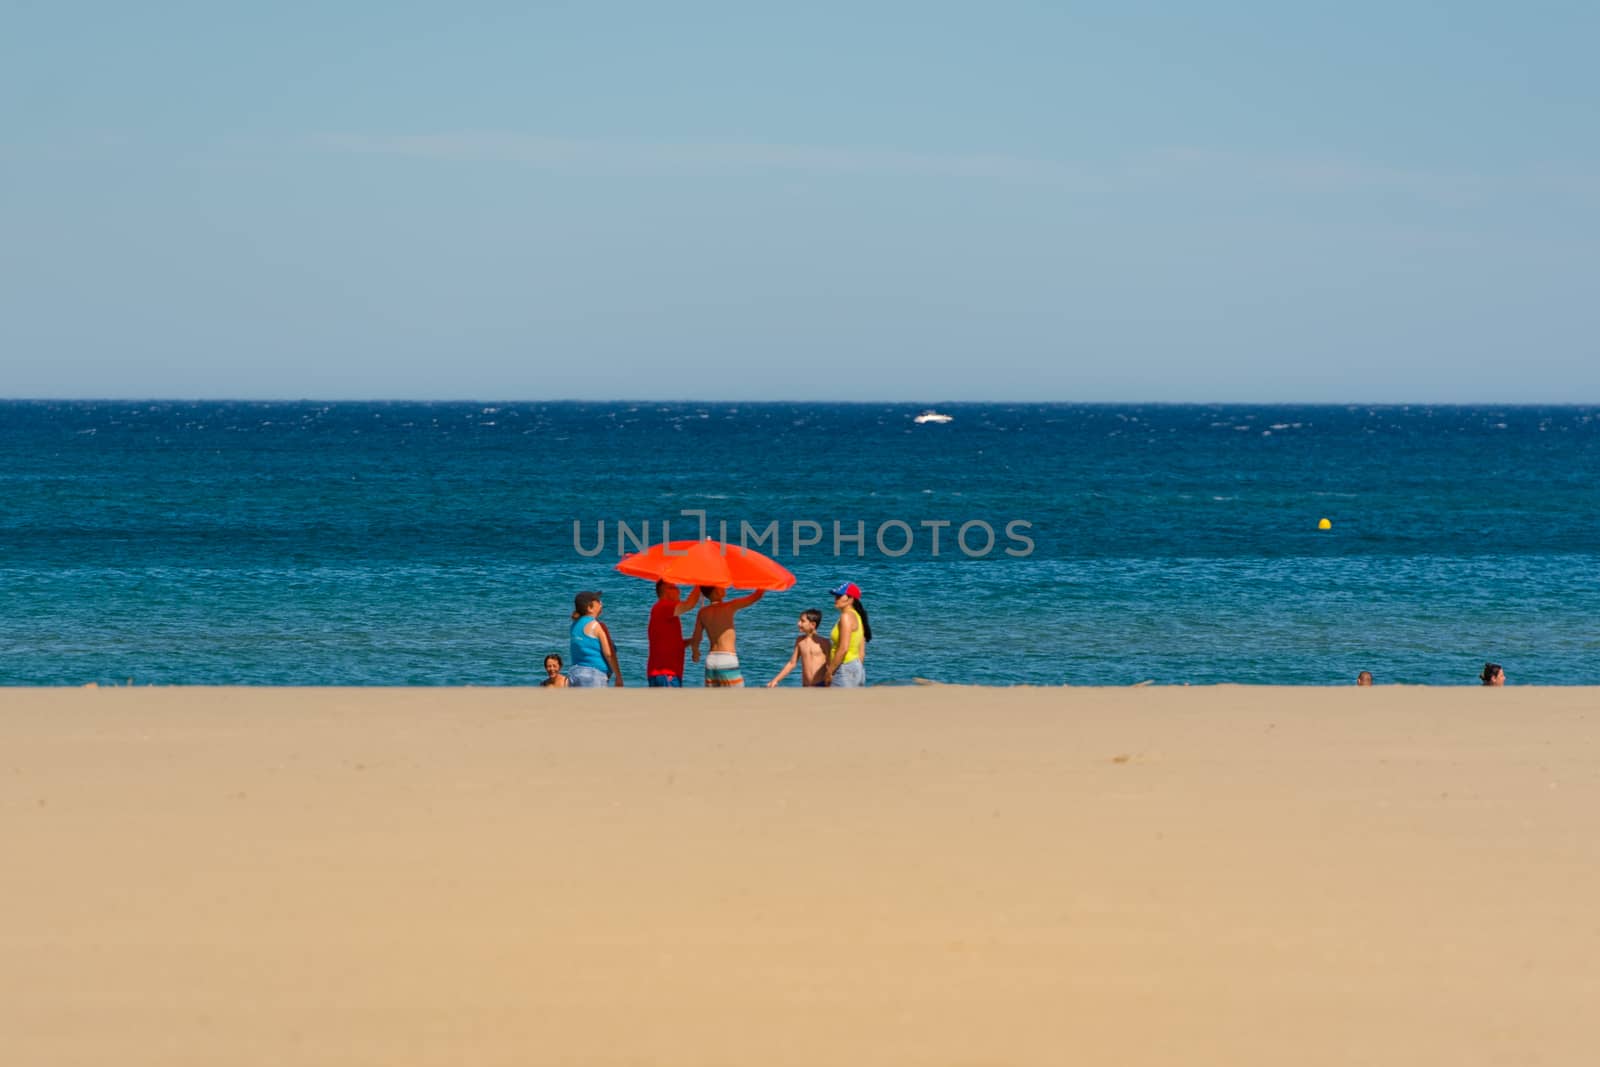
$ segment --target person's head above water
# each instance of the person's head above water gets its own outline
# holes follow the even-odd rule
[[[1501,665],[1492,662],[1486,663],[1480,675],[1480,681],[1485,686],[1503,686],[1505,682],[1505,674]]]
[[[1356,681],[1356,686],[1373,686],[1373,677],[1370,671],[1363,670],[1358,673]]]
[[[544,667],[548,675],[553,676],[561,672],[562,664],[562,658],[557,654],[550,654],[545,657],[544,663]]]

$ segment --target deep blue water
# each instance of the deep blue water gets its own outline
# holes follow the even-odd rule
[[[844,578],[859,582],[876,631],[867,662],[873,684],[928,679],[993,683],[1344,683],[1365,667],[1382,682],[1470,683],[1486,658],[1504,662],[1511,684],[1600,684],[1600,408],[950,405],[951,425],[914,426],[915,405],[830,405],[0,402],[0,683],[521,684],[536,678],[545,651],[563,651],[573,591],[599,587],[630,683],[641,681],[649,586],[615,574],[618,520],[651,538],[696,536],[701,508],[714,535],[778,523],[778,554],[800,581],[742,615],[740,647],[748,678],[764,682],[786,658],[796,613],[814,605],[832,616],[824,589]],[[794,523],[816,523],[822,543],[794,550]],[[866,540],[833,552],[833,522]]]

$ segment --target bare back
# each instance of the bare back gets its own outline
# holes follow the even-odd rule
[[[731,603],[724,602],[714,604],[701,608],[698,614],[698,622],[705,632],[710,642],[709,651],[732,653],[736,651],[736,635],[734,620],[738,607]]]
[[[732,600],[717,600],[700,609],[697,615],[695,628],[690,640],[697,661],[699,656],[699,641],[702,633],[706,634],[711,641],[709,652],[736,653],[734,619],[736,612],[759,601],[765,593],[760,589],[748,595]]]

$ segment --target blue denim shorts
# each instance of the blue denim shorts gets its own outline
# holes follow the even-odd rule
[[[569,687],[608,687],[610,680],[608,674],[595,668],[581,665],[575,665],[568,668]]]
[[[866,685],[864,665],[860,659],[844,663],[835,669],[831,683],[831,687],[862,687]]]
[[[682,687],[683,681],[681,675],[652,674],[647,677],[648,687]]]

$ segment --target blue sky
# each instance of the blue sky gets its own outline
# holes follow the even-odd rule
[[[1600,5],[1572,3],[1112,4],[45,4],[0,0],[0,395],[132,397],[1231,400],[1600,402],[1600,122],[1592,49],[1600,34]]]

